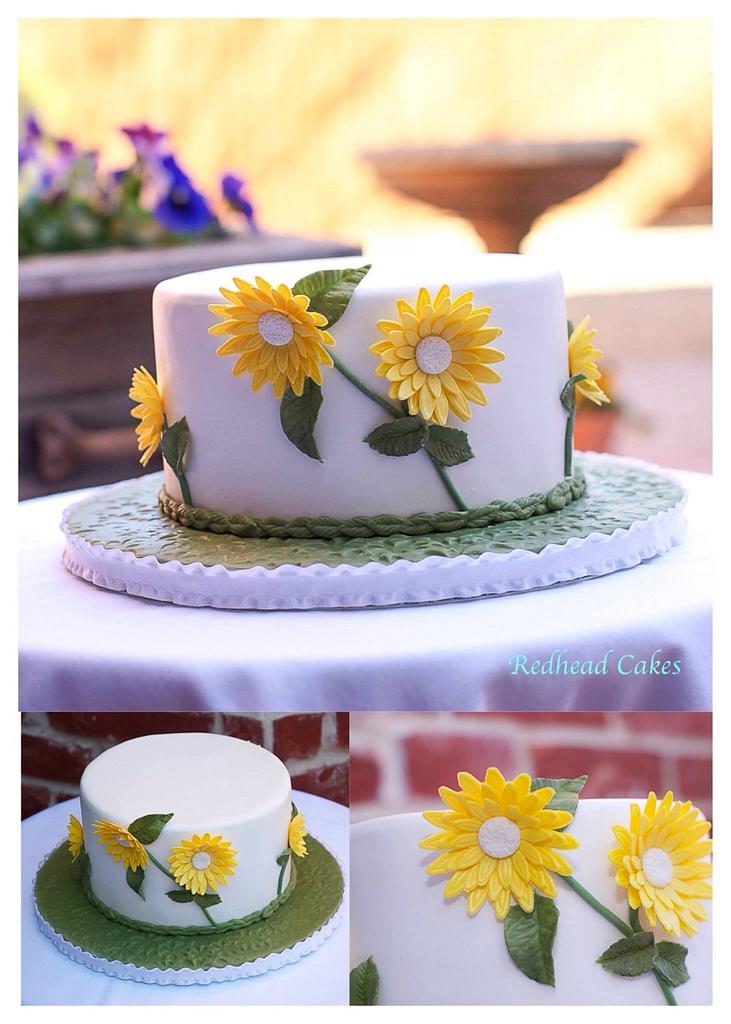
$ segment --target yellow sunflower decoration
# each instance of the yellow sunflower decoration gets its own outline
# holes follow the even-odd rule
[[[288,844],[293,853],[299,857],[303,857],[307,855],[307,851],[305,839],[307,832],[305,820],[301,812],[298,812],[289,822]]]
[[[557,894],[552,872],[571,876],[573,868],[558,851],[576,848],[579,842],[568,833],[558,831],[571,823],[573,816],[569,811],[546,809],[554,794],[553,788],[545,787],[531,792],[531,777],[525,773],[508,782],[497,768],[487,769],[484,783],[465,771],[458,774],[459,791],[440,786],[439,793],[448,810],[424,812],[424,818],[442,831],[421,840],[421,848],[442,852],[425,868],[429,875],[452,874],[444,889],[445,899],[466,893],[468,914],[473,915],[489,900],[499,921],[506,917],[512,897],[528,914],[533,910],[535,889],[551,898]]]
[[[234,874],[237,863],[235,850],[231,848],[231,843],[223,840],[220,835],[212,837],[208,832],[202,835],[195,834],[188,840],[182,840],[180,845],[172,848],[172,855],[168,858],[175,881],[193,894],[205,894],[208,889],[216,891],[219,885],[227,885],[229,876]]]
[[[381,359],[375,373],[389,381],[389,397],[407,402],[410,414],[444,426],[450,411],[465,422],[473,415],[468,403],[487,405],[487,399],[479,384],[500,382],[501,377],[490,365],[505,359],[504,353],[490,347],[490,343],[502,333],[502,328],[486,326],[491,312],[489,307],[473,308],[473,292],[467,292],[452,300],[449,287],[443,284],[433,299],[425,288],[420,289],[414,306],[401,299],[397,304],[399,320],[379,320],[377,326],[385,337],[369,347],[370,351]]]
[[[275,397],[281,400],[288,385],[297,396],[302,396],[305,379],[309,378],[318,385],[322,384],[322,366],[333,366],[333,361],[325,347],[334,344],[334,338],[322,328],[328,323],[325,316],[309,309],[310,299],[303,295],[293,295],[289,287],[283,284],[273,287],[259,276],[253,284],[234,277],[235,290],[221,288],[220,293],[228,301],[224,304],[212,304],[208,308],[223,320],[208,329],[210,334],[229,336],[217,350],[218,355],[238,355],[232,371],[235,376],[250,372],[252,390],[257,391],[267,382],[271,383]]]
[[[113,857],[115,862],[121,862],[125,868],[130,868],[134,871],[147,866],[148,860],[148,855],[145,848],[134,835],[124,828],[106,820],[98,820],[92,825],[92,830],[109,855]]]
[[[659,924],[670,936],[693,935],[698,931],[697,922],[706,920],[707,914],[699,900],[712,898],[712,888],[707,880],[713,871],[707,859],[713,843],[705,837],[712,826],[690,802],[674,801],[672,792],[668,791],[659,802],[654,792],[650,793],[643,809],[637,804],[631,804],[629,828],[618,825],[613,828],[619,846],[610,852],[609,858],[617,868],[615,878],[618,884],[627,889],[630,908],[644,911],[651,928]]]
[[[84,847],[84,837],[82,825],[74,815],[70,815],[67,823],[68,841],[68,848],[73,862],[77,859]]]
[[[575,383],[576,391],[597,405],[607,404],[611,401],[609,397],[602,389],[597,382],[602,376],[595,362],[603,355],[603,351],[594,347],[592,343],[597,333],[596,329],[589,329],[589,319],[587,315],[573,330],[568,340],[570,376],[584,374],[586,379]]]
[[[129,395],[130,399],[139,403],[131,411],[131,415],[141,421],[135,428],[138,441],[138,447],[142,454],[140,461],[144,467],[158,448],[162,438],[164,419],[164,413],[161,395],[156,381],[144,367],[134,369]]]

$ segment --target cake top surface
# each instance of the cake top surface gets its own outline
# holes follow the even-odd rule
[[[371,258],[366,254],[359,256],[252,264],[217,268],[188,274],[162,281],[155,289],[155,295],[178,299],[219,301],[219,287],[229,285],[234,276],[253,281],[258,275],[273,285],[284,283],[291,286],[302,277],[321,270],[334,270],[371,264],[371,269],[358,287],[358,294],[392,292],[398,297],[410,295],[422,287],[434,290],[447,282],[466,291],[487,284],[515,283],[548,276],[560,276],[556,269],[536,258],[515,254],[489,253],[469,253],[440,259],[416,252],[393,259]]]
[[[209,830],[264,813],[288,797],[291,786],[289,774],[283,763],[272,753],[252,743],[224,735],[201,733],[146,735],[124,742],[103,752],[85,769],[81,781],[81,795],[103,815],[109,815],[115,820],[132,820],[151,811],[163,813],[174,812],[177,826]]]

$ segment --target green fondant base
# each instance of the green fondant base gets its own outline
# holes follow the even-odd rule
[[[584,538],[593,533],[609,534],[672,508],[683,498],[683,489],[673,478],[649,466],[608,456],[583,458],[579,453],[574,462],[586,473],[586,494],[565,508],[522,521],[511,521],[484,527],[418,536],[395,535],[387,537],[308,539],[242,538],[187,528],[165,517],[157,505],[163,474],[154,474],[97,492],[67,512],[66,530],[91,544],[132,553],[137,558],[152,556],[160,562],[200,563],[206,566],[221,565],[231,570],[260,567],[274,569],[286,564],[303,567],[320,564],[333,568],[343,564],[361,566],[374,562],[389,565],[400,559],[417,562],[430,556],[456,557],[463,555],[476,557],[488,552],[505,554],[518,549],[538,553],[551,544],[561,545],[573,538]]]
[[[67,941],[96,957],[149,969],[176,970],[187,968],[202,970],[242,965],[290,948],[308,938],[332,918],[342,901],[344,888],[342,873],[334,857],[312,836],[307,837],[308,856],[298,861],[298,883],[292,895],[271,917],[237,930],[200,935],[161,935],[132,929],[110,920],[87,900],[83,890],[80,862],[72,862],[65,842],[53,852],[39,870],[35,884],[35,899],[40,914],[51,927]]]

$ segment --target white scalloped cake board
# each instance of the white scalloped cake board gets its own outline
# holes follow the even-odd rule
[[[348,897],[348,883],[346,873],[341,862],[332,851],[326,848],[339,865],[343,878],[343,898],[334,915],[308,938],[281,952],[276,952],[241,965],[203,969],[168,969],[146,968],[98,957],[66,940],[43,917],[34,898],[34,910],[41,931],[61,953],[80,965],[109,976],[149,984],[188,986],[239,980],[263,974],[292,964],[316,951],[336,930],[342,922],[345,902]],[[39,866],[39,871],[45,862],[46,856]]]
[[[235,570],[198,563],[160,562],[153,556],[137,557],[133,553],[93,544],[69,532],[63,522],[66,544],[62,560],[71,573],[99,587],[139,597],[186,606],[244,610],[291,610],[384,607],[464,600],[528,591],[603,575],[632,567],[666,552],[682,541],[685,530],[683,515],[685,496],[673,507],[611,534],[594,533],[585,538],[573,538],[561,545],[549,544],[539,553],[517,549],[505,554],[488,552],[476,557],[463,555],[452,558],[432,556],[417,562],[399,560],[389,565],[374,562],[361,566],[340,565],[336,569],[320,564],[304,567],[285,565],[272,569],[262,567]],[[638,460],[622,459],[642,466]]]
[[[594,961],[608,946],[622,937],[618,931],[557,878],[559,920],[554,948],[556,988],[540,984],[524,976],[509,959],[502,928],[488,903],[473,917],[468,916],[464,896],[447,901],[442,894],[448,875],[428,876],[424,869],[436,853],[419,848],[419,840],[437,831],[418,812],[365,821],[351,827],[350,894],[351,967],[372,955],[380,976],[379,1005],[666,1005],[654,977],[621,978],[608,973]],[[579,839],[579,848],[566,853],[578,881],[617,915],[627,920],[626,891],[617,886],[607,852],[616,845],[610,826],[628,822],[630,799],[582,799],[570,831]],[[694,938],[678,940],[689,948],[687,962],[691,980],[673,990],[680,1006],[710,1004],[712,996],[712,910],[710,902],[703,901],[709,917]],[[431,807],[440,805],[437,797]]]

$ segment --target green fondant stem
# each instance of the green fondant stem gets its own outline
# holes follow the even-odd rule
[[[622,934],[629,938],[633,933],[633,929],[625,922],[608,908],[600,902],[572,876],[562,876],[562,880],[582,898],[586,903],[617,928]]]
[[[368,386],[342,363],[334,354],[330,353],[335,369],[363,394],[386,410],[393,418],[401,418],[404,414],[401,409],[396,407],[389,401]]]
[[[150,851],[151,850],[147,849],[148,856],[151,862],[169,878],[173,881],[175,885],[184,890],[184,887],[179,884],[172,873],[161,864]],[[204,915],[211,925],[216,926],[217,922],[212,917],[206,908],[198,904]]]
[[[399,407],[393,406],[390,401],[372,389],[351,371],[334,355],[330,353],[333,360],[334,367],[352,384],[362,393],[387,411],[393,418],[398,419],[410,414]],[[445,469],[429,455],[429,458],[437,472],[450,497],[460,511],[466,511],[468,508]]]
[[[586,374],[581,373],[571,376],[562,389],[560,399],[567,413],[567,421],[565,431],[564,454],[564,474],[567,478],[572,475],[573,457],[573,440],[576,406],[576,384],[586,379]]]
[[[572,473],[573,457],[573,439],[575,415],[575,405],[568,414],[565,431],[564,456],[564,473],[566,477],[570,477]]]
[[[657,969],[653,967],[653,973],[665,997],[666,1001],[669,1005],[678,1005],[672,989],[665,980]],[[639,909],[629,908],[629,921],[634,933],[643,931],[639,916]]]
[[[202,906],[200,908],[203,912],[204,915],[210,924],[214,926],[216,925],[216,921],[212,918],[207,908]]]
[[[572,876],[563,876],[563,882],[579,895],[581,899],[612,924],[626,937],[630,937],[637,931],[642,930],[637,916],[635,927],[625,922],[597,899]],[[678,1005],[671,989],[654,968],[653,973],[668,1005]],[[631,914],[629,919],[633,920]]]
[[[459,511],[466,512],[469,507],[461,496],[447,472],[445,468],[441,465],[427,452],[429,458],[441,480],[443,484]]]
[[[147,854],[151,862],[160,870],[170,879],[177,885],[178,884],[173,874],[159,861],[156,858],[149,849],[146,850]]]
[[[277,888],[277,895],[281,894],[283,881],[286,868],[289,861],[289,857],[287,857],[281,866],[278,879]]]

